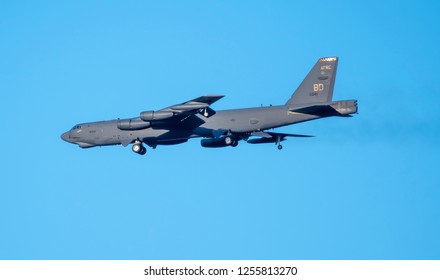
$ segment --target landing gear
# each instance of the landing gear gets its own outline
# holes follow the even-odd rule
[[[229,145],[233,147],[236,147],[238,144],[238,140],[233,136],[226,136],[224,139],[224,143],[227,145]]]
[[[143,147],[142,146],[141,144],[134,144],[132,147],[133,152],[138,153],[140,153],[141,152]]]
[[[224,143],[227,145],[232,145],[233,141],[233,138],[230,136],[226,136],[224,139]]]
[[[143,146],[141,152],[138,153],[141,155],[145,155],[147,151],[148,150],[144,147]]]
[[[136,140],[132,147],[132,151],[138,154],[143,155],[145,154],[147,150],[146,149],[142,144],[142,142],[138,140]]]
[[[283,148],[283,146],[279,143],[284,140],[283,139],[282,137],[278,135],[276,139],[275,145],[276,143],[278,150],[282,150]]]

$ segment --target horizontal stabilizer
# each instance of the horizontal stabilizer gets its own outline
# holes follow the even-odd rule
[[[290,108],[289,111],[291,113],[297,113],[314,115],[323,116],[323,115],[330,116],[330,115],[337,116],[347,116],[351,114],[357,113],[358,109],[357,100],[345,100],[343,101],[337,101],[330,104],[324,105],[314,105],[294,108]]]
[[[293,134],[279,133],[273,132],[255,131],[257,132],[253,132],[249,135],[252,136],[266,138],[270,138],[277,137],[279,136],[284,138],[285,137],[313,137],[315,136],[307,135],[297,134]]]
[[[334,110],[331,106],[327,105],[312,105],[314,106],[310,106],[298,108],[289,109],[290,113],[291,112],[306,114],[316,114],[326,112],[334,111]]]
[[[255,138],[247,140],[248,143],[253,144],[274,143],[278,143],[285,140],[286,137],[314,137],[314,136],[298,134],[293,134],[281,133],[271,132],[258,131],[250,133],[250,136],[254,136],[259,138]]]

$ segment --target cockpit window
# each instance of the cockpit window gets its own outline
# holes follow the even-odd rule
[[[81,129],[81,126],[79,125],[75,125],[72,129],[72,130]]]

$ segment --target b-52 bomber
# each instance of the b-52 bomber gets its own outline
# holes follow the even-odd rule
[[[241,140],[251,144],[270,143],[275,143],[280,151],[283,147],[280,143],[288,137],[311,137],[307,135],[272,132],[271,129],[302,122],[334,116],[348,117],[357,112],[357,100],[332,101],[336,73],[338,62],[338,57],[320,58],[285,105],[215,111],[210,105],[224,97],[223,95],[206,95],[156,111],[142,111],[139,116],[133,118],[77,124],[69,131],[62,134],[61,138],[82,148],[88,148],[98,146],[116,145],[120,144],[124,146],[132,145],[132,151],[143,156],[147,151],[144,144],[154,149],[159,145],[172,145],[186,142],[191,138],[201,137],[201,147],[211,148],[237,146]]]

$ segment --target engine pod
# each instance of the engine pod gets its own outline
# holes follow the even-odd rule
[[[136,118],[134,119],[128,119],[118,120],[117,125],[118,129],[123,130],[138,130],[148,128],[151,124],[150,122],[141,120],[141,119]]]
[[[148,121],[161,120],[173,117],[174,115],[174,113],[169,111],[145,111],[140,113],[140,119],[144,121]]]
[[[232,138],[229,136],[220,136],[222,137],[214,138],[206,138],[201,140],[201,146],[207,148],[214,148],[230,146],[232,143]]]

